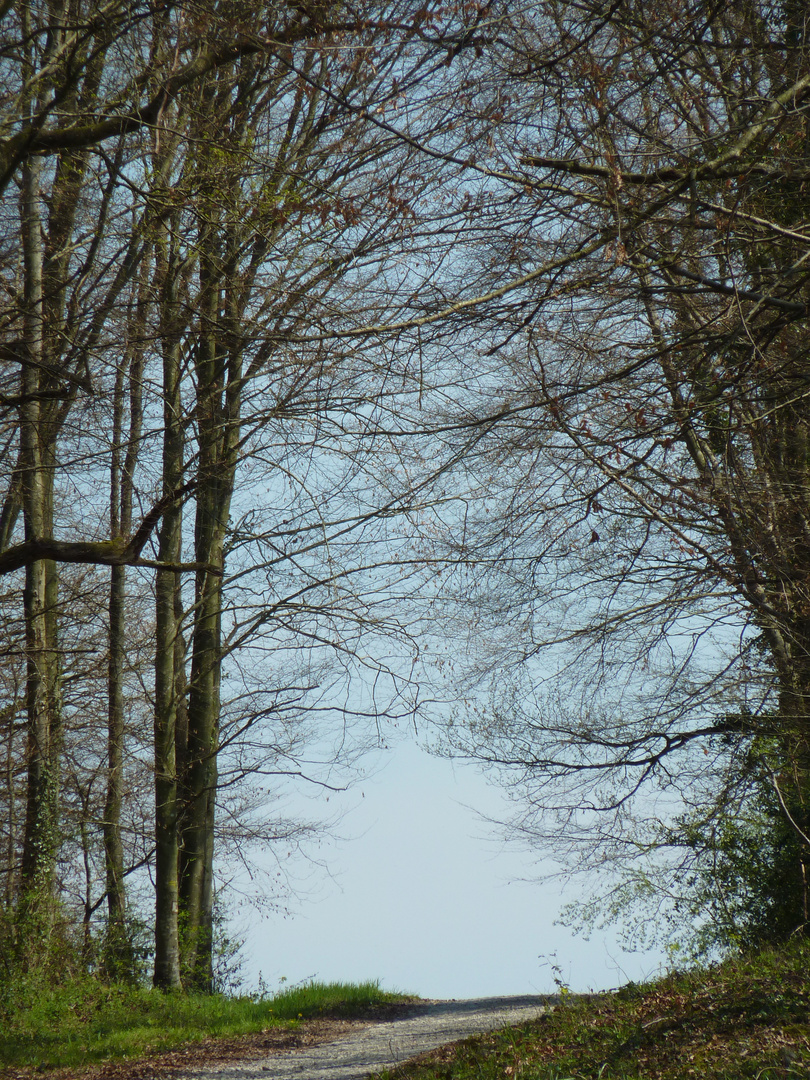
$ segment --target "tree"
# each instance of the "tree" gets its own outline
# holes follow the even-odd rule
[[[8,236],[21,239],[22,267],[10,246],[4,266],[3,354],[8,425],[0,575],[25,575],[28,679],[27,818],[20,865],[9,859],[11,907],[39,881],[43,911],[71,892],[80,897],[87,943],[93,914],[106,903],[110,969],[126,959],[126,878],[138,865],[155,865],[155,984],[210,988],[217,800],[243,809],[267,802],[266,780],[288,774],[335,786],[356,750],[349,728],[396,718],[413,709],[412,644],[398,603],[426,573],[406,551],[426,469],[404,474],[379,449],[392,441],[381,420],[421,393],[420,357],[384,350],[373,325],[400,322],[436,269],[404,270],[409,254],[452,244],[460,214],[440,207],[444,162],[424,165],[423,142],[448,142],[454,124],[442,97],[445,62],[471,45],[486,8],[476,4],[433,10],[406,4],[261,9],[230,1],[199,5],[11,6],[5,11],[3,185]],[[154,842],[125,833],[126,792],[145,755],[142,725],[128,731],[126,717],[144,711],[132,698],[135,679],[153,714]],[[152,673],[126,660],[144,617],[138,591],[154,601]],[[87,656],[81,669],[69,668],[74,690],[92,686],[85,718],[65,706],[65,640]],[[300,838],[308,829],[288,822],[257,823],[228,826],[229,839]],[[303,749],[320,716],[336,724],[322,772],[308,768]],[[74,890],[56,870],[67,850],[80,852],[84,877]],[[99,567],[110,567],[105,604],[76,602],[75,581],[97,599]],[[364,670],[372,673],[374,688],[354,705],[351,685]],[[105,753],[96,757],[84,733],[103,726]],[[401,131],[386,122],[385,112],[399,113]],[[9,780],[9,806],[20,797]]]
[[[491,687],[488,701],[473,697],[448,729],[449,748],[498,768],[520,801],[517,834],[592,866],[636,865],[667,842],[667,822],[722,813],[750,783],[752,770],[766,780],[792,834],[806,912],[810,829],[808,543],[807,313],[808,56],[804,8],[788,3],[591,4],[547,3],[513,10],[492,51],[490,73],[468,97],[469,122],[494,114],[489,157],[470,162],[478,181],[480,262],[497,270],[454,319],[477,320],[480,338],[477,379],[446,417],[448,451],[462,462],[467,494],[448,549],[458,563],[456,601],[469,627],[490,645],[468,677]]]

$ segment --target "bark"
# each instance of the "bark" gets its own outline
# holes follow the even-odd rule
[[[201,990],[211,992],[213,973],[213,868],[222,650],[221,633],[222,581],[224,570],[224,546],[235,476],[236,445],[238,440],[241,376],[241,346],[218,315],[226,298],[219,281],[218,259],[204,258],[201,265],[202,323],[208,329],[200,335],[197,352],[197,409],[199,452],[195,532],[195,559],[213,570],[201,570],[196,574],[191,676],[189,694],[181,868],[181,900],[185,932],[184,967],[191,983]]]
[[[112,963],[117,971],[129,964],[129,949],[126,942],[126,895],[124,881],[124,854],[120,821],[123,798],[124,705],[125,699],[124,679],[126,650],[126,566],[118,566],[111,569],[109,603],[108,717],[108,766],[104,821],[104,838],[108,926]],[[141,436],[143,407],[142,398],[143,351],[149,263],[143,260],[136,300],[136,311],[127,335],[131,344],[124,362],[117,372],[114,393],[113,448],[111,460],[110,534],[113,539],[128,536],[131,529],[135,472]],[[122,442],[125,382],[128,382],[128,402],[129,422],[125,450]]]
[[[107,778],[103,828],[108,921],[108,928],[114,941],[120,939],[124,929],[126,906],[124,883],[124,857],[120,823],[123,793],[124,705],[123,675],[125,659],[125,630],[126,568],[115,567],[111,570],[109,600],[108,716],[107,761]]]
[[[178,855],[178,785],[175,738],[178,712],[176,650],[180,626],[177,614],[177,594],[182,585],[177,571],[162,568],[156,574],[156,634],[154,743],[155,765],[155,886],[156,896],[154,985],[165,990],[181,986],[179,927]],[[174,491],[182,478],[184,441],[182,424],[181,379],[181,346],[177,328],[175,268],[158,246],[158,258],[162,289],[163,323],[161,330],[163,353],[163,493]],[[181,551],[182,505],[174,500],[163,516],[159,532],[159,561],[178,563]]]
[[[10,701],[0,712],[0,743],[3,747],[3,804],[4,808],[2,889],[0,904],[13,911],[16,893],[21,824],[19,778],[17,774],[20,760],[24,760],[24,751],[20,751],[17,718],[25,697],[16,683],[15,674],[13,670],[4,685]]]
[[[39,559],[27,565],[23,599],[25,617],[27,677],[26,706],[28,723],[26,816],[21,867],[21,898],[25,910],[46,913],[50,902],[58,837],[58,792],[59,668],[56,635],[57,572],[54,563]],[[24,324],[26,355],[21,374],[20,457],[23,464],[23,507],[26,540],[49,536],[52,526],[53,451],[42,444],[47,435],[37,395],[44,361],[43,270],[38,162],[30,162],[24,171],[21,210],[25,282],[24,291]]]
[[[26,548],[24,603],[27,645],[27,704],[29,729],[27,813],[22,862],[22,892],[26,905],[33,896],[37,904],[49,898],[58,846],[59,762],[61,732],[58,563],[53,559],[54,489],[57,468],[57,437],[79,385],[75,379],[65,391],[63,355],[71,331],[67,324],[67,298],[72,275],[70,266],[79,195],[86,178],[88,158],[86,151],[61,153],[56,157],[47,203],[46,228],[40,203],[41,165],[29,157],[23,169],[20,214],[24,275],[24,294],[19,457],[2,512],[2,544],[8,544],[21,508],[24,519]],[[103,67],[103,50],[97,51],[57,104],[72,114],[80,113],[96,98]],[[67,61],[61,50],[64,23],[47,38],[43,59],[56,79],[66,71]],[[30,88],[37,62],[32,10],[26,8],[23,18],[29,52],[23,64],[24,81]],[[29,118],[47,106],[48,90],[44,88],[29,97],[26,111]]]
[[[155,840],[156,852],[155,875],[156,906],[155,911],[155,940],[156,944],[154,982],[156,986],[166,989],[180,986],[180,967],[178,925],[178,799],[175,742],[177,703],[175,688],[175,642],[179,630],[175,613],[175,594],[178,587],[177,574],[169,569],[157,573],[156,588],[155,717],[154,722],[155,770]],[[161,526],[159,543],[162,557],[172,558],[180,546],[181,512],[178,506],[167,514]],[[165,462],[176,443],[167,433],[166,442],[171,444],[164,453]]]

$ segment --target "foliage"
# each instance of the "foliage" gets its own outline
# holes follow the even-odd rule
[[[28,912],[22,912],[8,905],[0,906],[0,1010],[15,998],[19,981],[28,982],[35,986],[45,984],[54,985],[73,978],[80,978],[87,972],[89,960],[84,942],[70,911],[56,902],[48,906],[48,924],[44,925],[39,912],[33,919]]]
[[[681,962],[705,961],[784,942],[807,931],[807,889],[804,842],[784,811],[795,821],[800,812],[801,793],[793,785],[788,763],[779,760],[777,744],[753,743],[743,785],[737,776],[731,792],[721,789],[713,798],[666,824],[660,823],[639,834],[639,849],[648,857],[591,898],[565,905],[560,921],[588,935],[596,928],[618,923],[628,948],[663,947]],[[771,777],[778,773],[777,786],[786,804],[783,808]]]
[[[212,954],[213,992],[229,996],[237,996],[244,981],[242,973],[244,940],[237,936],[232,936],[228,923],[227,912],[221,896],[217,894],[214,899],[213,910],[213,931]]]
[[[96,965],[99,976],[110,983],[128,983],[134,985],[145,985],[154,955],[153,935],[151,927],[131,911],[123,922],[105,922],[97,947],[99,957]]]
[[[570,995],[564,1002],[533,1023],[456,1044],[381,1076],[388,1080],[548,1080],[682,1080],[689,1077],[711,1080],[787,1080],[806,1076],[810,1062],[810,947],[805,940],[797,942],[744,959],[738,958],[712,968],[671,975],[647,985],[630,985],[621,990],[597,996]]]
[[[721,812],[696,815],[681,820],[659,840],[662,846],[685,848],[692,854],[677,876],[682,889],[675,903],[675,914],[685,928],[676,938],[685,955],[703,955],[734,950],[750,951],[788,940],[793,934],[806,932],[807,914],[807,888],[803,860],[806,853],[803,842],[787,820],[768,779],[759,779],[741,805]]]

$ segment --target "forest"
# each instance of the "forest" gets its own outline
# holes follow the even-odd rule
[[[507,834],[608,885],[574,920],[617,919],[710,957],[803,936],[810,925],[810,217],[810,28],[799,0],[448,0],[301,0],[1,0],[0,5],[0,844],[0,980],[71,965],[104,980],[150,980],[160,990],[217,990],[215,936],[229,865],[254,866],[255,854],[306,848],[323,826],[285,817],[279,795],[291,783],[326,792],[346,785],[393,726],[420,723],[437,751],[480,763],[514,800]]]

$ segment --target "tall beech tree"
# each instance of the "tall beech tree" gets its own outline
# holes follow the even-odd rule
[[[20,242],[3,250],[3,398],[7,419],[0,575],[25,577],[27,685],[26,823],[21,835],[10,829],[6,895],[12,908],[39,892],[44,912],[71,891],[54,870],[71,846],[81,854],[80,896],[88,950],[93,916],[106,906],[110,971],[127,963],[127,876],[150,863],[155,879],[155,984],[211,988],[215,849],[220,835],[232,843],[302,838],[308,826],[257,818],[275,778],[289,775],[334,786],[352,755],[351,723],[404,715],[414,706],[404,599],[425,573],[416,557],[403,558],[413,530],[407,514],[425,506],[427,468],[407,470],[385,419],[423,392],[422,356],[383,348],[377,327],[412,322],[411,309],[441,263],[426,252],[452,245],[465,215],[439,193],[448,166],[422,147],[470,143],[447,107],[447,63],[477,42],[487,6],[343,5],[257,8],[229,0],[209,5],[10,5],[4,10],[0,158],[7,236]],[[144,836],[127,801],[147,752],[132,695],[138,679],[153,711],[154,837]],[[320,772],[305,753],[308,729],[337,724]],[[154,597],[152,675],[143,674],[142,593]],[[106,604],[76,601],[97,586],[99,567],[110,567]],[[348,688],[361,670],[374,679],[367,699]],[[70,785],[59,799],[59,762],[69,760]],[[219,833],[216,805],[222,798],[232,815]],[[86,717],[74,710],[81,686],[88,687]],[[69,708],[60,707],[65,671],[72,683]],[[403,269],[421,253],[423,269]],[[94,750],[87,732],[104,731]]]
[[[303,838],[307,825],[262,817],[284,775],[334,786],[376,725],[416,708],[419,662],[446,648],[450,611],[460,612],[474,661],[450,683],[458,708],[447,745],[499,769],[522,802],[515,828],[588,865],[622,862],[643,882],[639,859],[657,851],[670,885],[704,872],[732,815],[780,821],[794,839],[790,912],[807,912],[810,654],[806,387],[808,67],[804,11],[794,2],[664,3],[392,4],[76,3],[5,5],[1,16],[0,189],[3,193],[0,576],[23,595],[3,594],[5,778],[5,904],[45,925],[67,881],[57,870],[68,849],[82,854],[81,907],[88,943],[95,914],[106,908],[111,971],[127,959],[127,877],[144,864],[155,873],[155,984],[211,988],[215,862],[221,846]],[[134,806],[147,758],[155,792],[149,836]],[[310,738],[330,748],[313,767]]]
[[[499,768],[520,802],[514,828],[569,859],[614,866],[626,859],[632,884],[645,888],[648,855],[656,850],[669,872],[668,888],[688,889],[689,866],[710,866],[713,836],[750,806],[753,793],[766,782],[796,842],[792,887],[807,928],[810,819],[808,579],[807,331],[808,309],[808,64],[806,12],[799,4],[544,3],[515,8],[490,55],[492,67],[469,101],[469,117],[495,116],[489,157],[470,162],[480,180],[479,236],[494,265],[489,297],[469,302],[483,330],[477,395],[470,393],[446,428],[453,453],[464,458],[469,497],[453,538],[461,574],[457,599],[472,626],[495,625],[478,654],[480,679],[491,680],[491,700],[451,727],[450,746]]]

